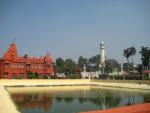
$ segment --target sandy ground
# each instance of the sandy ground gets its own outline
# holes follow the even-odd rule
[[[72,80],[68,79],[62,80],[45,80],[41,79],[33,80],[35,79],[28,80],[30,79],[26,80],[14,80],[16,79],[10,80],[6,79],[4,80],[0,80],[0,85],[5,86],[51,86],[58,85],[56,86],[67,85],[86,85],[84,84],[89,85],[95,85],[99,86],[112,87],[123,88],[138,89],[150,90],[150,85],[148,84],[131,83],[122,83],[118,82],[117,84],[117,82],[115,83],[110,81],[106,82],[96,81],[79,79]]]
[[[150,90],[150,85],[146,84],[142,84],[132,83],[113,83],[109,82],[111,83],[107,82],[109,83],[105,82],[91,82],[91,84],[99,86],[111,87],[122,88],[136,89],[146,90]]]
[[[21,79],[22,80],[16,79],[18,80],[12,79],[14,80],[7,79],[3,80],[5,79],[1,80],[0,81],[0,85],[7,86],[47,86],[52,85],[50,86],[55,85],[59,85],[57,86],[64,85],[75,85],[82,84],[80,85],[85,84],[89,84],[90,82],[90,80],[80,80],[82,79],[72,80],[69,79],[65,80],[67,79],[63,80],[58,80],[54,79],[56,80],[37,79],[36,80],[32,79],[25,80]]]
[[[110,87],[94,86],[87,85],[85,86],[48,86],[40,87],[42,86],[38,87],[35,86],[31,87],[7,87],[7,91],[9,91],[11,93],[39,93],[43,92],[41,93],[46,92],[46,93],[49,92],[54,93],[62,91],[60,92],[67,92],[65,91],[70,92],[85,91],[93,89],[97,89],[101,90],[101,89],[117,91],[117,92],[119,91],[130,92],[128,93],[133,92],[137,92],[146,93],[150,93],[150,90],[144,90],[136,89],[132,90],[134,89],[124,88],[120,88]]]

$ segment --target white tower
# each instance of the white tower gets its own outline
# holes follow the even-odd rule
[[[86,67],[84,63],[84,68],[83,69],[85,73],[86,71]]]
[[[100,63],[101,73],[104,74],[105,62],[105,51],[104,44],[103,40],[100,44]]]

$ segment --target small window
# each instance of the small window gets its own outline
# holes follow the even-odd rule
[[[12,73],[12,79],[16,79],[17,78],[17,74],[16,73]]]
[[[4,74],[4,78],[8,78],[8,72],[5,72]]]
[[[19,67],[20,68],[24,68],[25,67],[24,64],[20,64]]]
[[[8,68],[8,64],[6,62],[4,65],[5,68]]]
[[[30,64],[27,64],[26,67],[29,68],[30,66]]]
[[[24,76],[24,73],[20,73],[21,76]]]
[[[17,64],[12,64],[12,68],[17,68]]]

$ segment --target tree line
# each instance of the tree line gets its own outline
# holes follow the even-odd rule
[[[70,58],[68,58],[64,60],[60,57],[56,59],[56,61],[54,65],[54,69],[55,73],[63,73],[67,76],[69,76],[73,74],[77,74],[75,75],[79,74],[84,71],[84,64],[86,68],[87,73],[88,72],[92,72],[99,71],[100,55],[96,55],[89,58],[86,58],[82,56],[79,57],[77,63]],[[105,64],[105,73],[110,73],[114,71],[115,70],[121,70],[121,67],[117,60],[113,59],[106,59]]]
[[[142,64],[139,64],[138,67],[140,70],[138,71],[141,71],[149,68],[150,64],[150,48],[148,47],[146,47],[142,46],[140,52],[139,50],[139,54],[141,54],[141,60]],[[124,56],[126,57],[127,61],[128,72],[131,70],[133,70],[133,57],[136,53],[137,52],[135,48],[136,47],[131,46],[133,47],[130,47],[126,49],[124,49]],[[129,59],[131,57],[132,57],[132,61],[130,64]]]
[[[77,63],[73,60],[70,58],[65,59],[65,60],[60,57],[56,59],[56,61],[54,65],[54,69],[56,73],[63,73],[68,76],[72,74],[78,74],[83,71],[84,71],[84,64],[86,68],[87,73],[88,72],[92,72],[99,71],[100,55],[96,55],[89,58],[88,58],[81,56],[78,59]],[[123,50],[123,56],[126,57],[127,61],[127,63],[124,63],[123,66],[124,71],[131,72],[129,71],[133,71],[134,64],[133,62],[133,58],[136,53],[137,53],[136,48],[132,46],[132,47],[127,48]],[[139,54],[141,54],[141,58],[142,64],[139,64],[138,66],[138,70],[140,73],[140,70],[147,69],[150,64],[150,48],[142,46],[140,52],[139,50]],[[105,73],[107,74],[111,73],[115,71],[119,71],[121,70],[121,66],[116,59],[106,59],[105,62]],[[131,63],[129,59],[129,58],[131,57]]]

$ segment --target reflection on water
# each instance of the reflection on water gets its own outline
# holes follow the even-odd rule
[[[90,89],[92,90],[83,91],[85,90],[74,91],[56,92],[48,91],[50,92],[38,93],[40,92],[34,93],[12,93],[12,98],[15,103],[20,111],[23,113],[69,113],[75,113],[83,111],[95,110],[100,109],[108,109],[121,106],[127,106],[132,104],[141,103],[150,102],[150,98],[149,93],[131,92],[119,91],[115,91],[100,89]]]
[[[49,95],[41,94],[43,93],[39,94],[38,93],[36,94],[20,94],[14,93],[13,95],[12,93],[12,98],[15,103],[19,108],[20,109],[24,109],[31,108],[33,109],[40,108],[44,109],[45,112],[49,111],[50,108],[52,104],[52,97]]]

